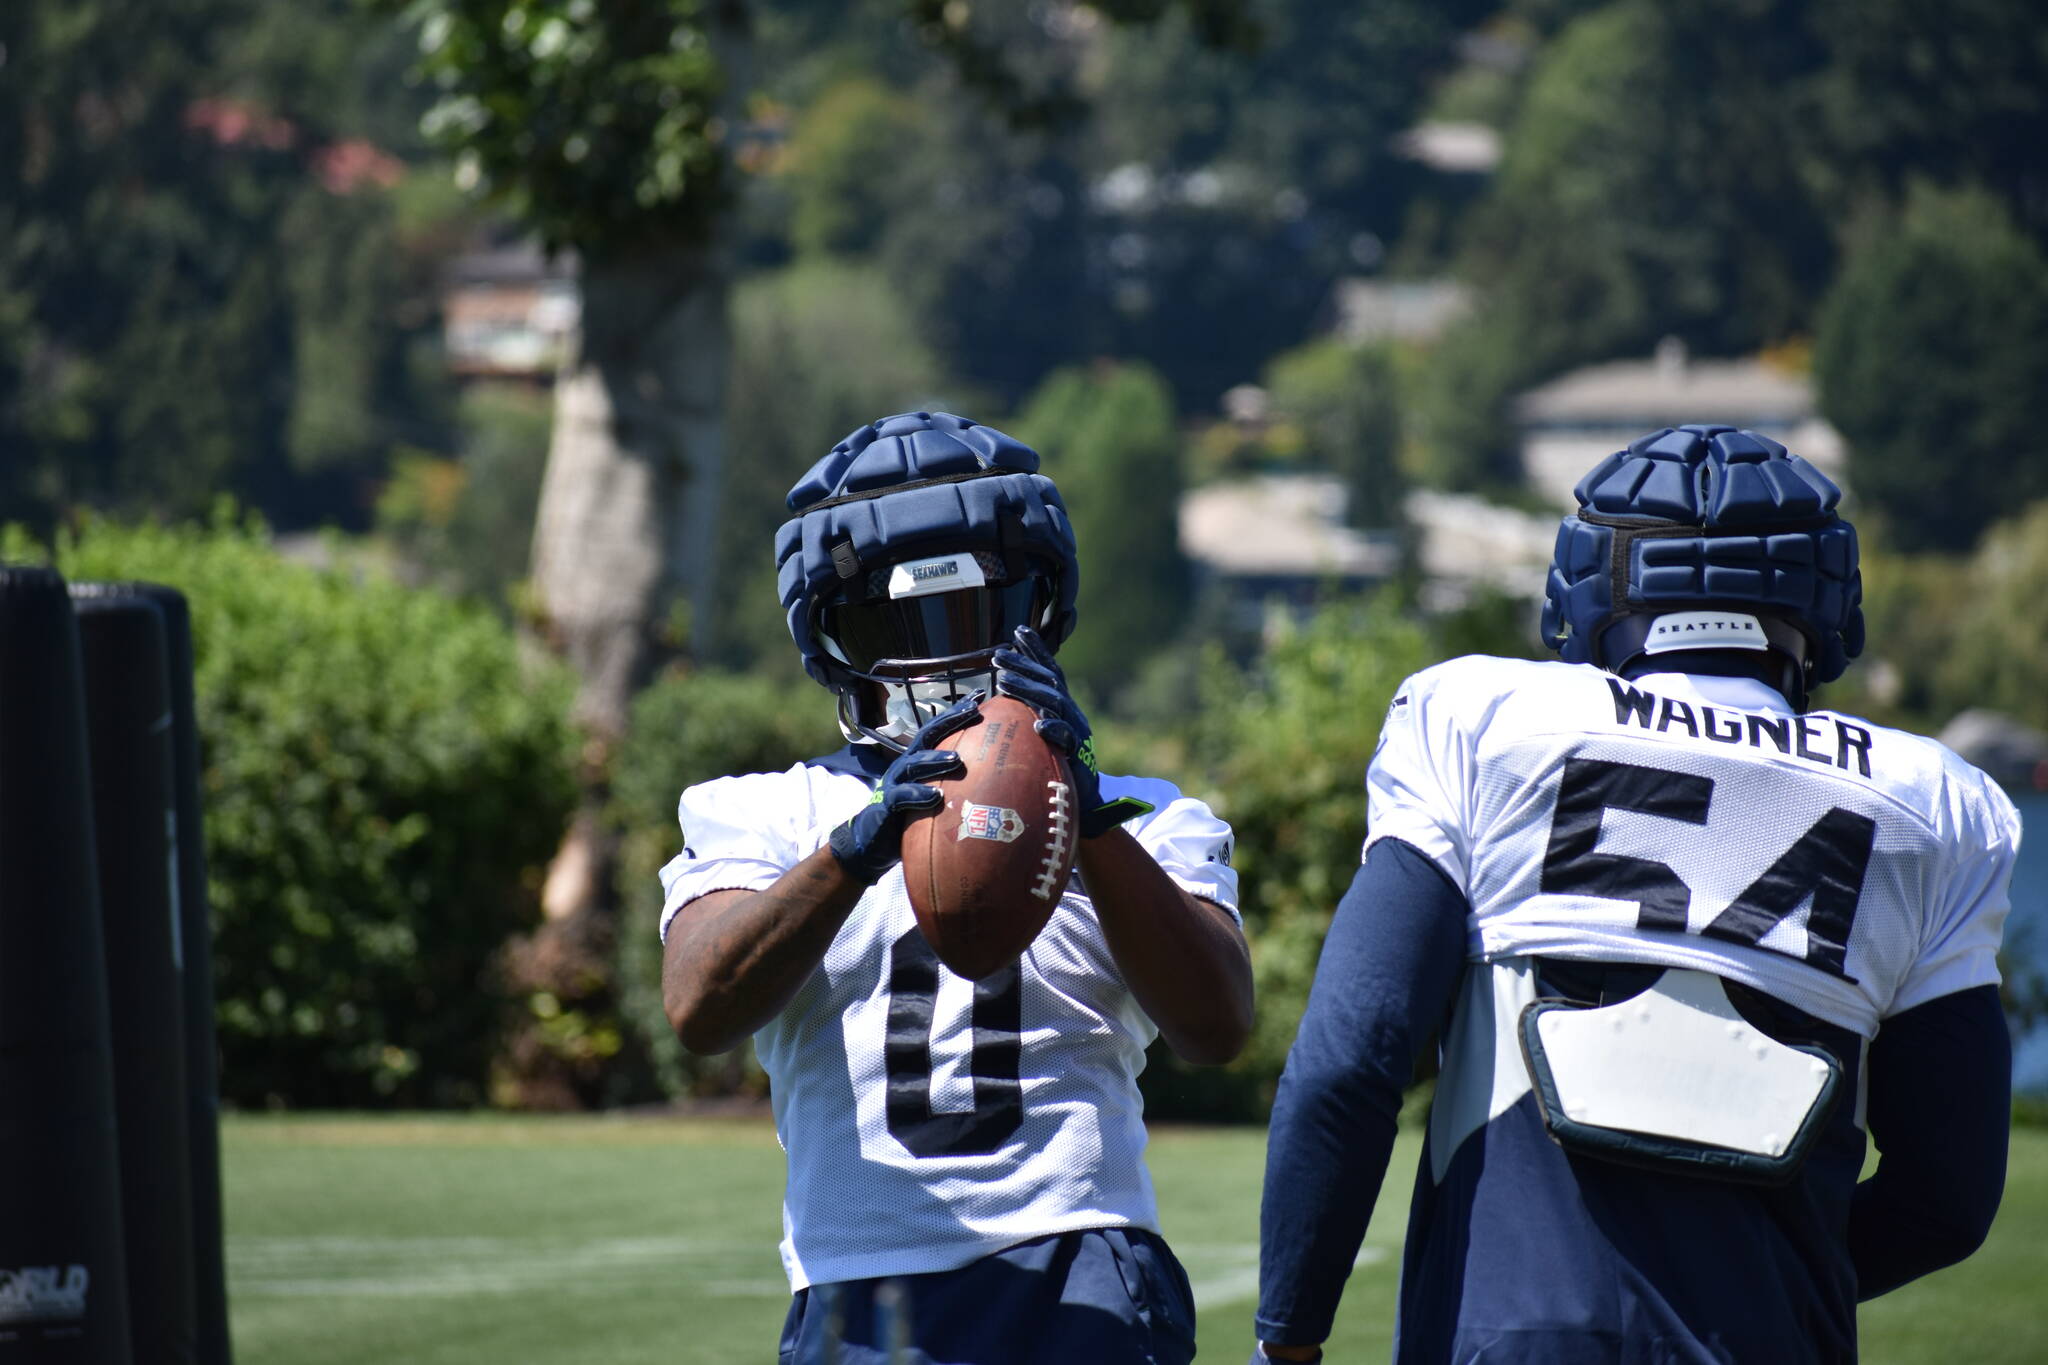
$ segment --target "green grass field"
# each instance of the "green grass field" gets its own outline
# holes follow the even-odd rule
[[[782,1158],[766,1122],[606,1118],[247,1118],[227,1121],[224,1142],[231,1308],[237,1358],[245,1365],[328,1365],[398,1361],[414,1365],[491,1365],[535,1359],[558,1365],[718,1365],[771,1360],[787,1296],[776,1252]],[[2048,1361],[2048,1131],[2016,1129],[2007,1199],[1989,1243],[1974,1259],[1868,1306],[1863,1315],[1864,1359],[1871,1363]],[[1263,1130],[1166,1129],[1150,1149],[1165,1229],[1196,1285],[1203,1359],[1236,1365],[1250,1350]],[[1405,1136],[1339,1319],[1332,1362],[1387,1359],[1402,1228],[1417,1139]]]

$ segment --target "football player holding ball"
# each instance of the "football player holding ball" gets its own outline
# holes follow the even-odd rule
[[[1098,774],[1088,725],[1054,657],[1074,626],[1079,560],[1065,509],[1032,450],[997,430],[936,411],[892,416],[851,433],[794,486],[776,543],[781,602],[808,673],[836,695],[845,747],[782,772],[731,776],[688,788],[680,799],[683,851],[663,871],[664,1005],[682,1043],[696,1053],[722,1053],[753,1037],[788,1160],[782,1256],[794,1293],[781,1344],[784,1365],[942,1361],[980,1365],[1174,1365],[1192,1358],[1194,1310],[1186,1277],[1159,1234],[1136,1077],[1156,1035],[1191,1062],[1224,1063],[1240,1051],[1251,1029],[1252,988],[1226,823],[1165,781]],[[1007,845],[1032,848],[1019,888],[928,888],[939,855],[921,852],[920,887],[945,910],[1045,889],[1053,900],[1041,927],[1007,963],[925,932],[901,863],[907,825],[940,820],[919,844],[952,839],[946,869],[1002,866]],[[1048,800],[973,801],[964,754],[998,768],[1041,742],[1057,756]],[[996,714],[995,697],[1024,703],[1029,728]]]

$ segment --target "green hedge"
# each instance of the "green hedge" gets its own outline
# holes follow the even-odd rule
[[[1388,705],[1402,678],[1440,658],[1434,636],[1389,596],[1369,602],[1345,599],[1327,605],[1302,625],[1282,627],[1254,668],[1239,672],[1217,658],[1203,668],[1203,704],[1184,767],[1173,776],[1185,790],[1205,798],[1234,829],[1241,906],[1252,951],[1257,992],[1254,1034],[1243,1054],[1226,1068],[1191,1068],[1157,1045],[1141,1079],[1150,1112],[1161,1117],[1215,1120],[1263,1119],[1295,1033],[1332,911],[1355,872],[1366,828],[1363,779]],[[1104,736],[1104,762],[1119,766]]]
[[[534,920],[539,878],[573,803],[567,680],[556,670],[521,658],[509,630],[486,612],[367,573],[316,570],[280,559],[259,524],[224,513],[210,526],[126,526],[94,521],[57,544],[54,562],[72,580],[140,579],[175,585],[191,600],[224,1099],[245,1106],[453,1105],[480,1102],[504,1011],[492,959],[506,937]],[[17,527],[0,539],[6,557],[44,557]]]

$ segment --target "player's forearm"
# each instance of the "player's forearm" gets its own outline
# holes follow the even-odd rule
[[[829,850],[821,848],[762,891],[716,891],[688,903],[675,915],[664,947],[663,990],[667,1018],[686,1049],[705,1056],[734,1048],[783,1009],[816,968],[867,885],[849,874]]]
[[[1326,1338],[1362,1243],[1395,1143],[1402,1077],[1303,1058],[1298,1044],[1282,1077],[1271,1120],[1261,1211],[1261,1294],[1254,1326],[1263,1342],[1308,1349]]]
[[[1126,830],[1115,829],[1081,842],[1078,864],[1111,952],[1128,987],[1178,1056],[1197,1064],[1221,1064],[1238,1055],[1252,1028],[1253,993],[1252,974],[1245,939],[1225,909],[1182,891]]]
[[[1367,1226],[1393,1149],[1403,1090],[1413,1077],[1415,1059],[1440,1027],[1464,969],[1465,898],[1422,853],[1396,840],[1382,840],[1375,846],[1336,910],[1273,1108],[1261,1216],[1261,1297],[1255,1325],[1262,1340],[1304,1347],[1326,1338]]]
[[[1881,1155],[1875,1174],[1856,1188],[1848,1228],[1849,1247],[1858,1277],[1858,1298],[1865,1301],[1972,1254],[1988,1233],[2003,1191],[2010,1120],[2011,1045],[1996,987],[1985,985],[1940,997],[1885,1020],[1868,1051],[1865,1076],[1868,1130]]]

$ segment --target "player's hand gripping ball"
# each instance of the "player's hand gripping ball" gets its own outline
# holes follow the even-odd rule
[[[881,878],[899,859],[904,826],[917,815],[939,809],[944,797],[929,782],[963,771],[958,753],[932,747],[942,738],[976,722],[981,695],[977,692],[924,723],[905,750],[887,767],[868,804],[832,831],[827,842],[834,856],[849,873],[869,885]]]
[[[1021,625],[1014,633],[1015,645],[994,652],[995,688],[999,696],[1018,698],[1039,714],[1035,731],[1067,758],[1074,784],[1082,838],[1093,838],[1152,808],[1147,803],[1129,798],[1103,802],[1089,723],[1071,694],[1051,649],[1035,631]]]
[[[999,696],[979,706],[979,722],[957,735],[957,752],[965,771],[935,783],[944,804],[933,816],[912,818],[903,833],[902,858],[909,898],[921,930],[941,961],[958,976],[978,980],[1015,961],[1041,932],[1066,889],[1077,851],[1078,825],[1074,790],[1066,762],[1038,734],[1036,712],[1019,701]]]

